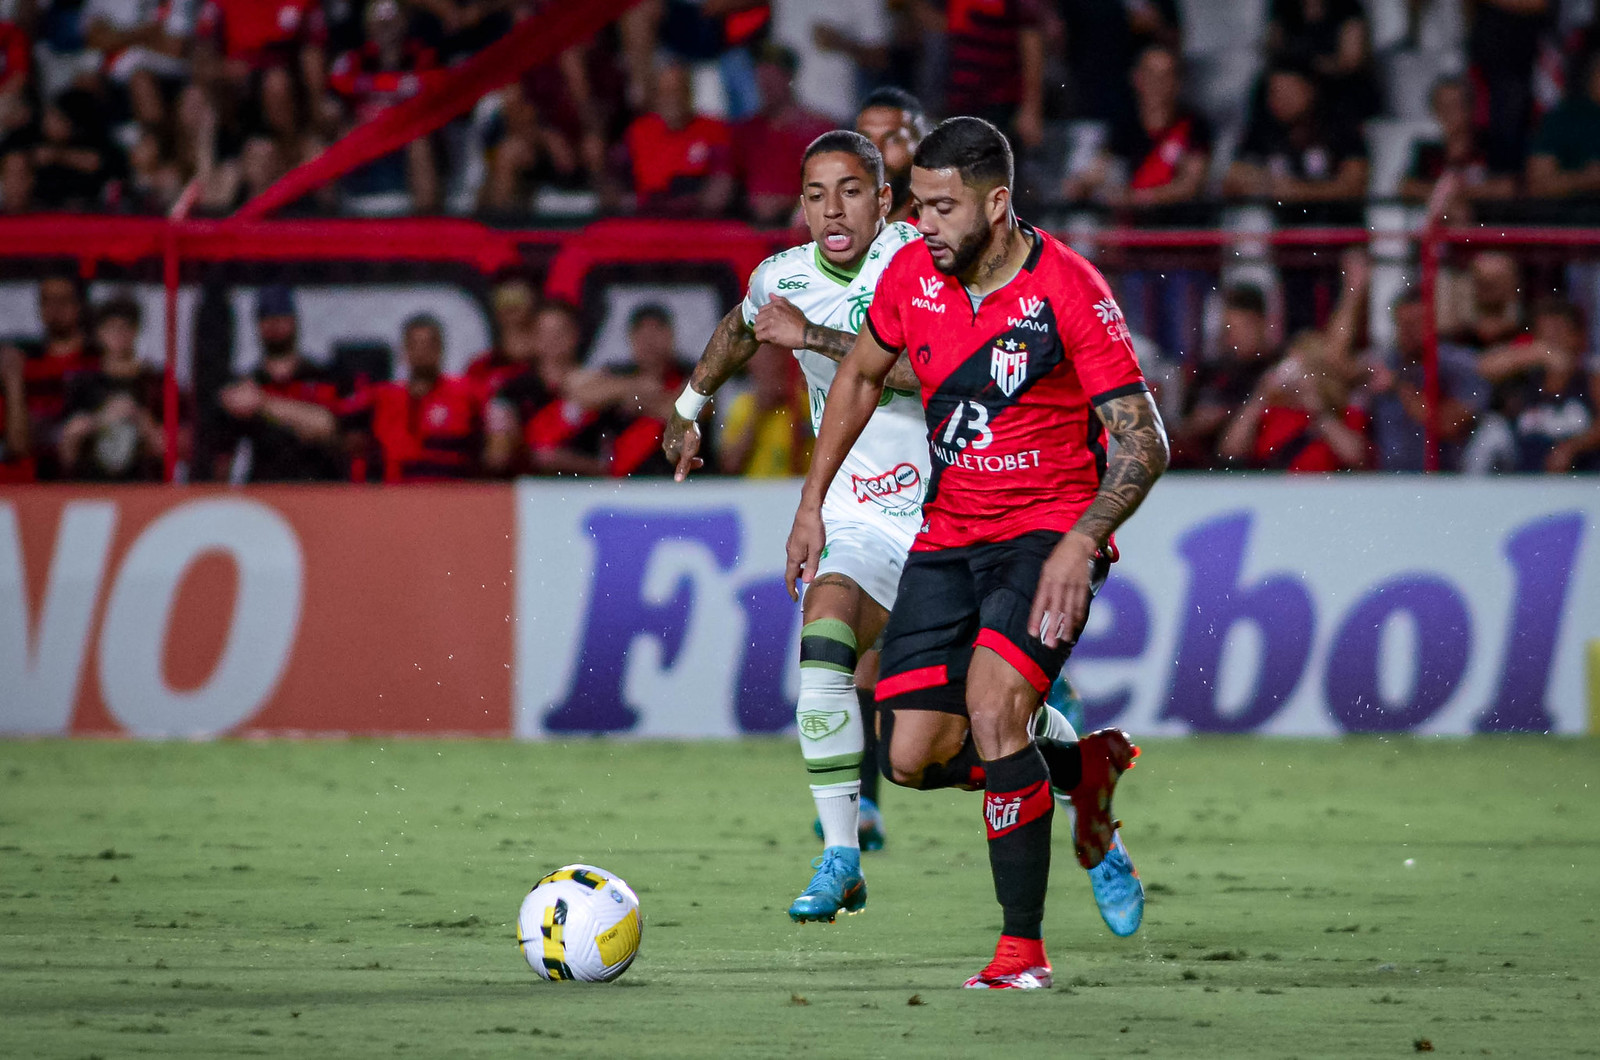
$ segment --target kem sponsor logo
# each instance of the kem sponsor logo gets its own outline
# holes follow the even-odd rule
[[[913,514],[920,505],[922,477],[917,467],[909,462],[902,462],[895,467],[879,475],[867,478],[851,475],[851,489],[858,503],[874,502],[894,514]]]

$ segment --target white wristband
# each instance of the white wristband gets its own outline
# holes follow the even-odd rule
[[[675,410],[679,416],[686,420],[694,422],[712,398],[708,395],[704,395],[694,390],[691,384],[687,384],[675,403]]]

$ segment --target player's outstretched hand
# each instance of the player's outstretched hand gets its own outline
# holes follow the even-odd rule
[[[1086,618],[1090,592],[1092,562],[1098,547],[1092,539],[1082,533],[1068,532],[1053,550],[1043,565],[1029,620],[1029,633],[1049,648],[1074,641]]]
[[[787,544],[787,561],[785,575],[785,585],[792,600],[799,601],[800,591],[796,581],[809,584],[815,576],[825,544],[825,533],[820,510],[802,505],[797,512]]]
[[[705,461],[697,456],[701,443],[701,433],[697,424],[673,412],[663,432],[663,452],[675,468],[674,477],[676,481],[682,482],[692,470],[702,467]]]
[[[792,350],[801,349],[805,344],[805,330],[808,322],[802,312],[784,297],[775,295],[758,310],[753,327],[753,334],[759,341]]]

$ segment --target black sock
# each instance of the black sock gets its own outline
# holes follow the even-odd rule
[[[984,804],[989,853],[996,894],[1003,911],[1003,934],[1033,940],[1042,938],[1042,921],[1049,876],[1053,803],[1049,788],[1050,776],[1043,757],[1032,743],[1014,754],[986,763],[987,781]]]
[[[877,726],[876,721],[877,715],[875,695],[874,691],[858,688],[857,692],[864,732],[863,765],[861,772],[861,797],[877,803],[879,796],[879,784],[881,773],[878,767],[879,756]]]
[[[1082,757],[1078,742],[1064,743],[1046,738],[1037,738],[1036,743],[1049,771],[1051,783],[1057,788],[1070,791],[1082,781]]]

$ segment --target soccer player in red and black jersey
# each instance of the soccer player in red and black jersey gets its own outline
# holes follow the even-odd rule
[[[967,987],[1028,988],[1051,985],[1041,929],[1050,858],[1052,787],[1076,809],[1076,849],[1096,886],[1118,887],[1133,923],[1143,895],[1110,816],[1115,781],[1137,752],[1117,729],[1091,734],[1075,747],[1033,736],[1041,697],[1071,651],[1115,551],[1110,535],[1137,507],[1167,464],[1166,435],[1129,343],[1127,327],[1102,276],[1068,247],[1017,219],[1011,207],[1012,157],[1003,134],[983,120],[962,117],[944,122],[918,146],[911,175],[924,241],[897,255],[880,281],[864,328],[836,376],[788,545],[787,580],[811,578],[825,545],[820,509],[827,487],[878,402],[886,374],[904,349],[921,382],[933,460],[922,529],[908,558],[885,636],[878,690],[887,776],[913,788],[985,786],[990,859],[1005,925],[995,958]],[[1108,462],[1102,440],[1108,432],[1119,444]]]

